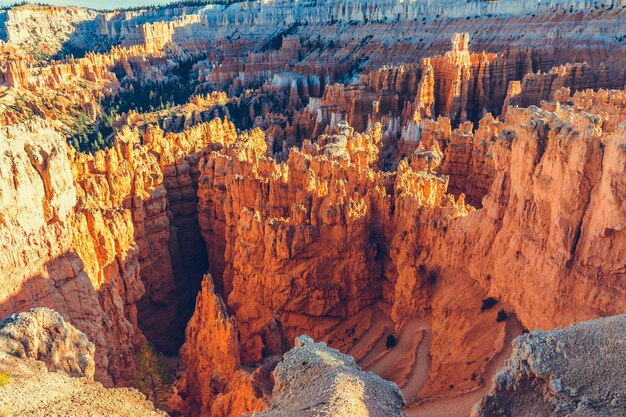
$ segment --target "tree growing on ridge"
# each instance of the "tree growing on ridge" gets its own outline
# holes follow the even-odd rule
[[[153,403],[157,404],[166,400],[170,392],[173,379],[165,364],[163,356],[156,351],[152,344],[145,341],[136,357],[135,386],[149,398]]]

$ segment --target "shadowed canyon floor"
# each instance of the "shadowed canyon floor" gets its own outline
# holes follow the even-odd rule
[[[560,415],[564,410],[622,416],[623,366],[604,392],[592,379],[594,369],[581,369],[585,379],[568,400],[560,387],[575,387],[563,366],[587,362],[603,369],[618,360],[623,333],[602,341],[606,362],[591,347],[569,354],[579,336],[583,347],[601,328],[619,329],[621,317],[556,331],[576,323],[626,312],[626,42],[626,4],[620,0],[593,3],[574,0],[426,1],[278,1],[184,2],[166,6],[101,12],[86,9],[28,5],[0,9],[0,317],[48,306],[90,342],[93,365],[86,388],[107,397],[107,387],[137,386],[159,407],[172,415],[226,417],[257,413],[276,416],[318,412],[322,415],[521,416],[525,400],[538,415]],[[14,368],[13,393],[32,375],[64,390],[76,366],[46,371],[38,364],[15,361],[8,346],[1,366]],[[147,368],[160,379],[147,389],[138,376]],[[136,391],[129,391],[132,404],[155,411]],[[61,332],[71,359],[74,354],[74,332]],[[535,368],[533,348],[552,365]],[[310,381],[310,409],[298,409]],[[63,343],[45,339],[38,352]]]

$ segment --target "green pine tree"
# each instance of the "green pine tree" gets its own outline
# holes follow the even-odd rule
[[[142,392],[155,404],[165,401],[171,389],[172,377],[166,366],[162,355],[157,352],[152,344],[147,342],[142,345],[136,359],[135,386]]]

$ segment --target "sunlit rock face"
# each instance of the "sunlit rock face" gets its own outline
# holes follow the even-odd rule
[[[203,277],[202,288],[197,298],[195,312],[187,326],[185,343],[181,349],[181,358],[187,367],[184,377],[179,385],[179,390],[187,400],[183,411],[188,415],[208,416],[221,415],[240,415],[245,412],[260,411],[266,407],[260,383],[256,377],[241,368],[238,329],[236,317],[228,315],[223,299],[215,292],[214,284],[211,275]]]
[[[626,12],[621,2],[535,1],[368,1],[244,1],[229,5],[181,6],[102,12],[72,8],[21,6],[0,13],[0,315],[24,312],[33,307],[50,307],[94,343],[94,378],[106,385],[133,385],[138,350],[146,341],[182,362],[168,408],[190,416],[238,416],[244,413],[289,414],[307,391],[306,378],[326,381],[335,388],[314,398],[344,402],[343,414],[399,415],[401,406],[407,414],[446,410],[451,401],[462,416],[485,394],[496,370],[511,353],[512,339],[526,330],[550,330],[584,320],[624,313],[626,117],[623,22]],[[359,366],[397,384],[391,385],[361,371],[334,348],[352,356]],[[294,339],[306,333],[327,346],[306,342],[292,351]],[[320,358],[310,369],[298,362],[302,353]],[[358,385],[380,397],[357,399]],[[515,394],[503,389],[497,399]]]
[[[78,154],[67,145],[61,136],[44,123],[7,127],[2,132],[3,156],[7,162],[3,177],[2,244],[3,312],[22,311],[32,306],[47,306],[58,311],[96,343],[96,378],[108,382],[124,383],[133,380],[134,349],[146,339],[139,328],[154,329],[152,340],[164,350],[175,351],[182,342],[182,329],[189,312],[188,302],[200,282],[193,266],[182,266],[204,252],[202,240],[189,231],[195,220],[185,220],[185,213],[195,212],[194,174],[189,170],[189,162],[200,158],[196,154],[214,139],[218,142],[233,139],[233,126],[217,119],[177,135],[176,146],[170,145],[173,135],[166,138],[163,131],[157,128],[145,132],[141,138],[139,131],[123,130],[114,148],[91,155]],[[169,222],[173,212],[178,215],[176,225]],[[144,144],[135,150],[141,140]],[[181,244],[178,235],[185,238]]]
[[[227,148],[220,154],[211,154],[201,165],[199,216],[203,234],[215,257],[224,256],[225,263],[213,262],[222,278],[223,291],[238,321],[242,361],[253,364],[284,348],[291,335],[305,331],[339,344],[335,328],[378,298],[391,303],[391,317],[398,326],[409,317],[432,316],[431,369],[420,395],[434,398],[451,389],[472,390],[480,383],[476,377],[487,372],[485,364],[505,345],[505,327],[495,321],[495,314],[482,314],[479,303],[489,295],[507,303],[524,327],[548,329],[595,317],[598,311],[612,315],[624,308],[619,263],[613,263],[611,254],[603,264],[588,264],[610,249],[602,245],[622,247],[621,237],[596,235],[594,222],[621,221],[614,218],[601,220],[595,201],[619,201],[621,181],[607,188],[600,185],[617,174],[611,161],[621,160],[620,140],[610,130],[602,131],[600,118],[584,112],[577,106],[546,104],[546,108],[511,109],[502,122],[486,117],[477,131],[463,125],[444,138],[444,163],[460,177],[456,187],[473,186],[484,207],[478,211],[445,195],[448,178],[436,175],[439,148],[417,150],[410,164],[400,163],[392,181],[376,170],[377,130],[362,138],[373,156],[355,160],[348,146],[359,141],[351,129],[320,136],[317,144],[307,144],[299,151],[292,150],[283,165],[272,162],[260,138],[245,137],[240,148]],[[590,99],[601,106],[611,100],[620,103],[623,92],[600,92]],[[366,179],[370,191],[360,190],[358,183]],[[216,172],[237,173],[233,181]],[[572,190],[566,193],[556,192],[552,186]],[[324,181],[325,163],[331,176]],[[305,182],[289,190],[301,177]],[[339,240],[326,230],[337,230]],[[581,101],[582,94],[566,100]],[[344,188],[355,194],[343,197]],[[369,247],[372,253],[354,252]],[[370,262],[361,268],[355,261]],[[299,209],[293,202],[305,201]],[[285,200],[293,205],[280,208]],[[314,256],[310,254],[315,247],[320,253]],[[333,175],[345,178],[340,184]]]
[[[258,414],[264,417],[273,417],[297,415],[308,416],[349,416],[358,415],[407,417],[401,410],[404,403],[401,392],[395,384],[383,380],[378,376],[370,372],[363,372],[351,357],[328,347],[322,343],[316,343],[307,336],[301,336],[296,339],[294,348],[285,354],[284,359],[273,372],[275,383],[272,402],[268,410]]]

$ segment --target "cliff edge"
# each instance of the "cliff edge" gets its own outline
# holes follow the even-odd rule
[[[361,370],[352,357],[329,347],[324,343],[315,343],[309,336],[299,336],[295,342],[295,347],[284,355],[284,359],[277,367],[273,373],[275,384],[272,403],[267,411],[254,414],[259,417],[320,416],[346,417],[350,416],[391,417],[396,416],[401,417],[406,416],[402,411],[404,401],[401,391],[395,383],[384,380],[374,373]]]
[[[513,341],[513,354],[496,376],[494,389],[473,408],[472,417],[494,417],[498,416],[517,417],[535,416],[566,417],[605,417],[626,415],[626,314],[576,324],[566,328],[545,332],[535,331],[519,337]]]
[[[8,417],[18,416],[23,417],[57,416],[92,417],[128,416],[147,417],[167,416],[164,412],[156,410],[140,391],[128,388],[107,389],[99,382],[92,381],[95,371],[94,346],[85,335],[63,319],[59,314],[48,308],[34,308],[28,312],[11,315],[0,322],[0,415]]]

